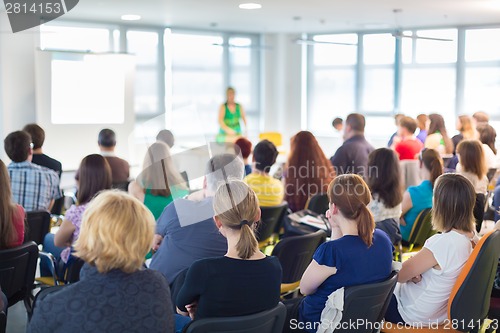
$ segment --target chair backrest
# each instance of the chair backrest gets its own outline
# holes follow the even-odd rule
[[[498,264],[498,259],[500,255],[500,230],[493,230],[483,236],[475,247],[458,278],[451,293],[448,303],[448,317],[459,325],[458,330],[463,332],[472,331],[471,323],[476,324],[485,319],[488,313],[492,288]]]
[[[488,181],[491,181],[495,175],[497,171],[497,169],[495,168],[489,168],[487,172],[487,177]]]
[[[294,283],[300,280],[304,272],[310,263],[315,252],[319,245],[326,241],[326,234],[323,230],[319,230],[313,233],[299,236],[288,237],[281,240],[273,249],[272,255],[277,257],[281,264],[283,273],[282,278],[282,283]]]
[[[420,184],[421,180],[419,169],[419,160],[400,160],[401,173],[401,177],[403,188],[406,190],[408,187]]]
[[[397,281],[398,273],[394,270],[388,278],[383,282],[354,286],[345,288],[344,295],[344,309],[341,322],[347,325],[342,325],[334,332],[345,333],[350,332],[365,333],[376,331],[377,323],[381,322],[389,304],[390,299],[395,288]],[[357,322],[361,319],[363,320],[363,325],[359,325],[354,328],[346,324],[350,323]]]
[[[305,208],[310,210],[318,214],[325,214],[325,213],[329,208],[329,200],[327,194],[316,194],[310,198]]]
[[[80,278],[80,272],[82,268],[85,263],[83,260],[75,256],[71,256],[66,269],[64,278],[64,282],[67,284],[71,283],[78,282]]]
[[[432,220],[431,208],[426,208],[420,212],[415,221],[410,234],[408,241],[411,244],[423,245],[427,239],[436,233],[432,226],[431,220]]]
[[[282,134],[278,132],[264,132],[259,134],[259,139],[260,141],[265,140],[267,140],[271,142],[277,147],[281,146],[282,144]]]
[[[284,202],[277,206],[267,207],[261,207],[261,219],[257,227],[256,235],[259,241],[263,241],[267,239],[272,235],[276,228],[280,223],[284,216],[286,212],[288,205],[286,202]]]
[[[479,232],[481,228],[482,223],[484,219],[485,207],[486,196],[482,193],[477,193],[476,196],[475,204],[473,210],[473,214],[475,219],[477,232]]]
[[[279,302],[277,306],[272,309],[255,314],[243,316],[230,317],[210,318],[195,320],[190,323],[184,331],[186,333],[262,333],[280,333],[282,332],[286,316],[286,308],[284,304]]]
[[[112,186],[110,186],[114,189],[116,189],[127,192],[128,190],[128,186],[130,182],[128,181],[124,181],[126,182],[120,182],[112,183]]]
[[[37,245],[43,244],[44,237],[50,231],[50,227],[51,217],[49,212],[44,210],[35,211],[27,212],[27,226],[24,241],[34,241]]]
[[[6,315],[4,311],[0,311],[0,333],[5,333],[6,331]]]
[[[28,298],[31,294],[35,277],[38,255],[38,246],[33,242],[27,242],[16,248],[1,250],[0,253],[0,285],[2,286],[2,290],[8,299],[9,306],[13,305],[19,301]]]

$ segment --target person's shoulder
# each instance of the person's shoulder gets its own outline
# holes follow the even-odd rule
[[[392,246],[391,240],[390,239],[386,232],[376,228],[373,235],[374,243],[378,243],[380,244]]]

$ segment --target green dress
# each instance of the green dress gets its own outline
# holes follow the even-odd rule
[[[241,135],[242,132],[240,124],[241,113],[239,104],[235,102],[235,111],[234,113],[229,110],[227,103],[225,103],[225,108],[224,121],[225,125],[232,129],[236,132],[236,135]],[[217,137],[217,142],[226,142],[227,133],[221,128]]]

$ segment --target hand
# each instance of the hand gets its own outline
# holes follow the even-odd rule
[[[340,228],[338,224],[334,219],[331,213],[330,209],[328,209],[325,214],[325,215],[329,222],[332,229],[336,228]]]
[[[227,135],[236,135],[237,133],[236,131],[230,128],[227,128],[225,131]]]
[[[194,302],[188,305],[186,305],[186,308],[188,312],[191,319],[194,320],[194,318],[197,308],[197,301]]]
[[[411,279],[412,282],[416,284],[417,283],[419,283],[422,279],[422,275],[420,274],[416,276]]]
[[[163,237],[161,235],[157,234],[155,234],[153,240],[152,246],[151,247],[153,251],[157,251],[161,244],[163,240]]]

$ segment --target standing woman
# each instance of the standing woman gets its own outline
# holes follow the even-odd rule
[[[242,131],[240,123],[240,119],[243,120],[245,127],[245,132],[247,132],[247,122],[246,115],[244,109],[240,104],[235,102],[235,91],[233,87],[228,87],[226,92],[227,98],[226,102],[220,106],[219,110],[218,121],[220,126],[220,130],[217,138],[217,142],[231,142],[235,141],[236,137],[242,135]]]
[[[425,148],[436,149],[441,155],[446,154],[452,154],[454,149],[453,142],[448,136],[445,124],[444,119],[441,115],[437,114],[430,114],[429,117],[430,123],[429,127],[428,134],[425,140]]]
[[[0,160],[0,250],[19,246],[23,243],[24,237],[24,232],[25,210],[19,205],[13,203],[11,191],[9,174],[3,161]]]

